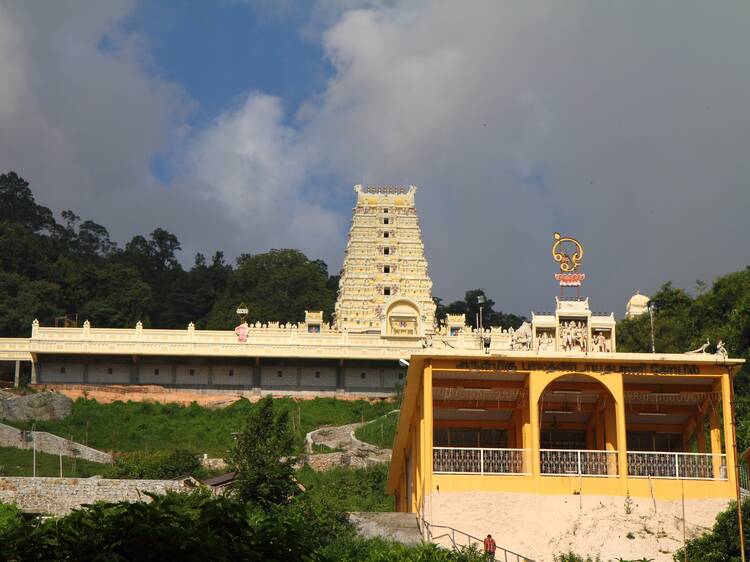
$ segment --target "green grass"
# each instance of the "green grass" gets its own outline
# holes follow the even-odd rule
[[[36,430],[49,432],[102,450],[127,452],[138,451],[170,451],[185,449],[215,457],[224,457],[232,442],[232,433],[242,430],[247,413],[255,406],[243,399],[226,408],[211,409],[192,404],[188,406],[147,402],[118,402],[103,404],[82,398],[74,402],[71,415],[61,421],[35,421]],[[392,403],[381,401],[369,402],[365,400],[349,401],[326,398],[299,401],[289,398],[275,399],[275,405],[288,411],[294,432],[297,452],[303,450],[304,434],[322,425],[338,425],[374,419],[392,409]],[[5,422],[23,429],[31,429],[31,422]]]
[[[369,467],[357,469],[340,467],[325,471],[318,472],[306,465],[301,469],[297,471],[297,478],[306,488],[306,493],[311,496],[318,502],[333,510],[345,512],[354,511],[394,511],[394,498],[384,493],[388,475],[388,464],[380,464]]]
[[[33,476],[33,451],[13,448],[0,447],[0,476]],[[86,477],[103,474],[108,467],[107,465],[92,462],[63,456],[63,477]],[[36,476],[59,477],[60,473],[59,456],[47,454],[37,451],[36,456]]]
[[[398,424],[399,416],[398,412],[394,412],[383,416],[370,423],[360,427],[355,430],[355,435],[359,440],[370,443],[382,448],[392,448]]]

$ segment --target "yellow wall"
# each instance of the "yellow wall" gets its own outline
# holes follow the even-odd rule
[[[505,423],[516,446],[531,450],[531,466],[525,467],[530,473],[526,475],[486,475],[432,474],[433,423],[432,384],[434,370],[458,370],[458,360],[446,360],[442,358],[412,358],[394,450],[394,459],[389,476],[388,491],[399,496],[397,510],[426,514],[429,509],[431,495],[436,493],[474,491],[556,494],[617,495],[671,500],[682,498],[735,498],[735,452],[731,416],[724,415],[721,428],[716,414],[710,414],[712,450],[721,452],[722,444],[726,455],[727,480],[685,480],[629,477],[627,471],[627,454],[623,374],[616,372],[577,371],[569,373],[529,369],[525,384],[528,391],[528,404],[514,411],[511,423]],[[619,452],[617,466],[612,466],[611,477],[545,476],[540,475],[540,418],[539,403],[545,388],[553,382],[568,374],[583,375],[602,384],[611,396],[610,407],[592,420],[591,439],[596,447]],[[716,389],[721,391],[724,413],[731,410],[731,371],[725,367],[700,365],[700,377],[714,379]],[[413,455],[412,479],[414,492],[406,498],[406,454]]]

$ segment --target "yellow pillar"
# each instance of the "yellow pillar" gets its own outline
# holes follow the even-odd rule
[[[722,454],[721,435],[721,431],[719,421],[719,415],[714,405],[709,415],[710,435],[711,448],[712,458],[713,474],[714,478],[720,478],[720,468],[721,464],[720,457],[715,455]]]
[[[616,400],[616,425],[617,439],[618,461],[618,472],[624,494],[628,492],[628,470],[627,447],[627,434],[624,397],[624,392],[621,374],[619,377],[619,391],[615,398]]]
[[[737,485],[736,480],[736,464],[734,434],[733,419],[734,414],[733,407],[733,394],[731,377],[728,372],[721,377],[722,407],[724,433],[725,439],[726,461],[726,467],[728,480],[731,490],[735,490]]]
[[[518,416],[519,414],[518,409],[514,409],[511,416],[510,421],[510,428],[506,431],[507,437],[507,448],[517,448],[517,436]]]
[[[706,444],[705,425],[705,417],[701,413],[697,419],[695,432],[698,452],[704,454],[707,452]]]
[[[596,443],[596,448],[599,450],[605,450],[606,446],[604,436],[604,426],[603,419],[604,411],[599,409],[599,405],[597,403],[597,409],[594,414],[595,416]]]
[[[422,496],[421,505],[422,517],[430,522],[430,503],[432,491],[433,451],[433,411],[432,388],[432,367],[430,362],[424,368],[422,380],[421,423],[421,446],[419,450],[421,451],[421,486]]]
[[[531,466],[531,451],[532,447],[531,440],[530,403],[527,398],[525,405],[521,410],[520,437],[521,435],[521,446],[525,451],[523,457],[523,472],[530,475],[532,471]],[[528,384],[526,389],[528,392]]]
[[[544,381],[540,373],[533,371],[529,372],[529,406],[528,404],[530,437],[529,443],[531,451],[530,457],[531,461],[531,473],[533,477],[534,487],[535,493],[538,493],[540,488],[540,473],[541,469],[540,452],[540,421],[539,402],[544,386]]]

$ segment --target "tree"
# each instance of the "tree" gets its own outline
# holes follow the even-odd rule
[[[51,230],[56,224],[50,209],[36,204],[33,194],[27,182],[13,171],[6,174],[0,174],[0,221],[10,221],[21,225],[34,232],[45,230]]]
[[[493,309],[495,302],[485,294],[485,290],[480,288],[467,291],[463,300],[453,302],[447,305],[443,304],[441,299],[434,298],[437,307],[436,314],[438,321],[443,320],[447,314],[465,314],[467,324],[475,328],[478,326],[477,321],[481,305],[482,315],[482,324],[485,328],[492,327],[500,327],[504,329],[512,328],[517,329],[527,318],[513,314],[507,314]],[[480,305],[480,299],[484,299],[484,303]]]
[[[229,278],[226,289],[216,302],[209,316],[208,326],[213,329],[225,329],[233,327],[237,320],[235,312],[237,305],[243,302],[249,306],[249,321],[278,321],[283,323],[304,321],[304,310],[323,310],[327,317],[331,317],[335,299],[335,291],[327,286],[328,280],[320,263],[312,262],[301,251],[288,249],[274,249],[269,252],[252,256],[245,255],[238,260],[238,267]]]
[[[236,437],[236,441],[227,461],[237,474],[236,494],[240,499],[257,504],[266,509],[273,505],[286,504],[298,489],[294,480],[293,437],[286,410],[279,412],[275,411],[273,398],[267,395],[251,410],[244,430]]]

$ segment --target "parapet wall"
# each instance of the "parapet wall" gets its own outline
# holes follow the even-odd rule
[[[71,478],[46,478],[0,477],[0,503],[16,504],[23,512],[63,515],[82,505],[102,501],[112,502],[127,501],[151,501],[143,492],[163,494],[169,491],[184,491],[188,488],[182,481],[168,480],[123,480],[92,478],[81,479]]]
[[[0,423],[0,446],[24,449],[31,449],[35,446],[36,450],[46,453],[78,458],[99,463],[112,463],[112,455],[55,435],[47,432],[22,430]]]

